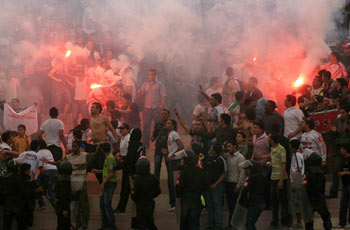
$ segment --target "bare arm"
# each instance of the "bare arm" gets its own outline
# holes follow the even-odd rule
[[[37,135],[39,139],[40,140],[44,139],[43,138],[44,131],[40,130],[39,130],[37,134]]]
[[[60,66],[59,65],[55,67],[48,73],[48,76],[53,80],[57,82],[62,82],[62,80],[55,77],[54,74],[59,70]]]
[[[176,107],[173,109],[173,110],[175,114],[175,115],[177,118],[180,124],[185,130],[187,133],[190,133],[190,128],[183,120],[179,114]]]
[[[210,102],[210,98],[205,92],[201,84],[199,86],[200,91],[199,89],[199,93],[203,95],[208,101],[209,102]]]
[[[104,123],[112,133],[116,140],[118,139],[118,136],[116,131],[113,127],[111,123],[107,118],[108,117],[104,117]]]

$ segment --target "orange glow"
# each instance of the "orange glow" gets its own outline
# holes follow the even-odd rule
[[[256,62],[257,58],[258,57],[254,57],[253,60],[253,62]]]
[[[102,87],[102,85],[98,84],[93,84],[89,87],[92,89],[94,89]]]
[[[293,86],[295,87],[293,88],[297,88],[303,85],[304,83],[304,79],[303,75],[300,75],[299,77],[295,82]]]
[[[70,49],[68,50],[67,51],[65,55],[65,57],[69,57],[71,54],[72,53]]]

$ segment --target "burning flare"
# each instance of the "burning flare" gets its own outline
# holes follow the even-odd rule
[[[92,89],[94,89],[102,87],[102,85],[98,84],[93,84],[89,87]]]
[[[297,88],[303,85],[304,83],[304,79],[303,75],[300,75],[299,77],[295,82],[293,86],[295,88]]]
[[[72,53],[70,49],[68,49],[65,55],[65,57],[69,57],[71,54]]]
[[[256,62],[257,58],[258,57],[254,57],[253,60],[253,62]]]

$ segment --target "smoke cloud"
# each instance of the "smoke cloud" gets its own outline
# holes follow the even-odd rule
[[[289,89],[292,81],[296,80],[299,74],[309,75],[316,65],[331,52],[325,40],[335,32],[334,16],[341,8],[345,1],[323,0],[287,0],[283,1],[273,0],[221,0],[117,0],[79,0],[52,1],[29,0],[23,5],[20,0],[5,0],[1,3],[0,14],[0,45],[7,48],[9,52],[1,55],[1,63],[19,64],[23,58],[30,57],[35,60],[46,53],[53,57],[64,53],[64,44],[60,44],[59,39],[51,34],[47,45],[43,46],[41,42],[41,35],[45,34],[45,29],[50,30],[53,22],[60,23],[55,30],[70,30],[64,26],[71,21],[80,22],[86,32],[101,34],[107,31],[112,31],[114,43],[135,62],[141,62],[145,59],[151,59],[154,63],[162,62],[170,68],[184,70],[184,79],[191,80],[221,75],[227,66],[234,67],[236,77],[244,81],[250,76],[257,76],[260,86],[267,95],[273,97],[271,93],[271,82],[276,80]],[[36,29],[31,21],[40,21],[41,28]]]

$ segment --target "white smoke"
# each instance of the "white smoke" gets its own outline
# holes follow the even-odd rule
[[[188,79],[202,78],[203,68],[208,71],[209,76],[221,74],[227,66],[234,66],[238,77],[243,80],[251,75],[258,77],[260,81],[273,79],[274,74],[286,79],[287,86],[291,81],[295,80],[300,73],[309,74],[315,65],[319,64],[321,59],[325,58],[331,52],[325,41],[328,34],[335,30],[333,19],[334,14],[339,11],[343,4],[343,0],[245,0],[147,0],[100,0],[83,1],[79,4],[72,0],[66,0],[66,11],[77,9],[77,5],[87,7],[78,14],[84,13],[82,23],[87,33],[96,32],[112,31],[114,42],[126,47],[125,53],[131,57],[133,61],[141,61],[146,57],[152,57],[154,62],[163,62],[169,67],[180,68],[184,69]],[[10,39],[14,27],[22,27],[26,33],[25,40],[38,33],[26,19],[32,17],[43,17],[49,11],[37,10],[38,15],[26,15],[26,9],[32,7],[38,7],[38,0],[27,1],[26,7],[22,7],[17,0],[13,1],[3,1],[0,11],[0,41],[12,45],[14,53],[14,61],[23,54],[37,56],[34,51],[39,49],[39,42],[32,38],[30,42],[15,42]],[[51,6],[50,11],[54,18],[65,18]],[[253,56],[257,58],[256,63],[252,63]],[[266,84],[260,83],[266,90]],[[45,25],[50,22],[41,22]]]

